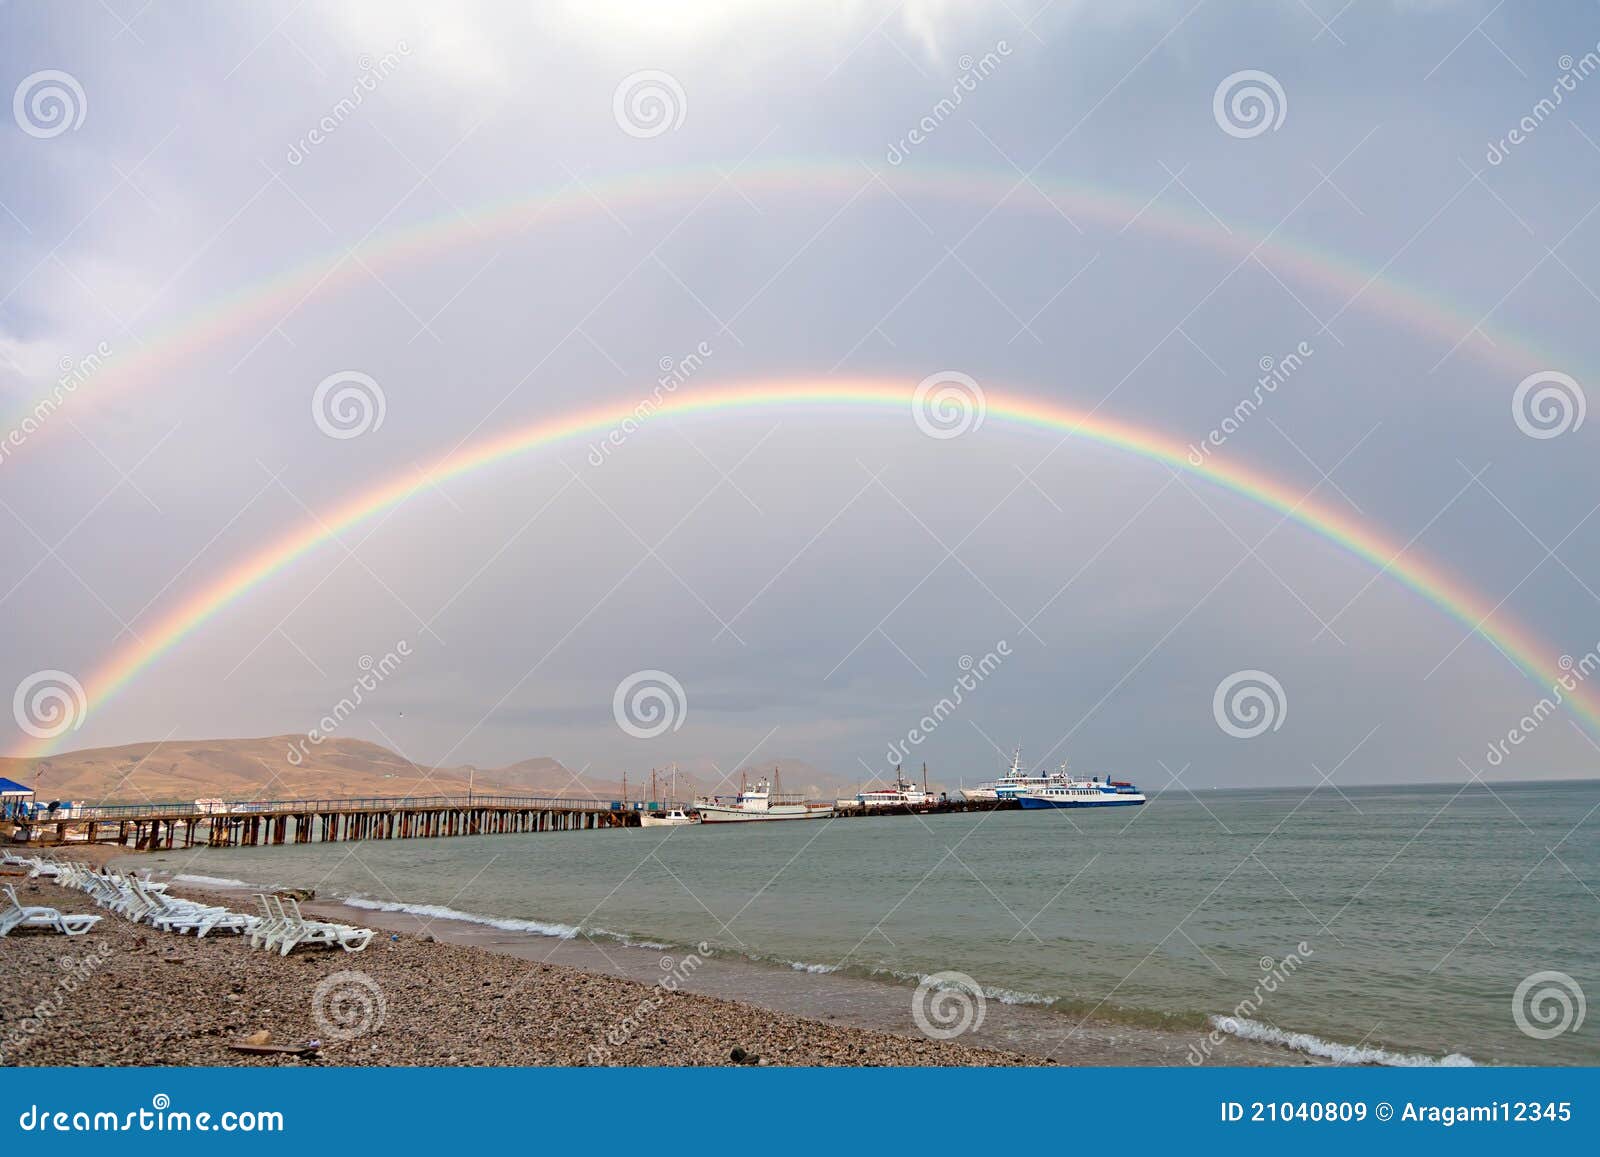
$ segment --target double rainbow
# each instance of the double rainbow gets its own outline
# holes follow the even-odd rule
[[[1187,448],[1164,433],[1023,395],[986,391],[987,418],[1105,445],[1194,475],[1285,516],[1391,576],[1504,653],[1535,682],[1549,688],[1564,672],[1545,655],[1553,655],[1529,632],[1496,613],[1496,607],[1462,583],[1348,515],[1296,493],[1285,483],[1253,470],[1208,459],[1198,466],[1190,461]],[[167,612],[137,640],[117,652],[84,683],[90,709],[107,702],[139,674],[219,612],[343,532],[403,502],[425,488],[555,444],[615,428],[634,416],[636,402],[630,399],[535,423],[467,446],[421,469],[401,472],[353,496],[248,556]],[[661,400],[658,412],[683,417],[757,410],[860,410],[898,413],[911,421],[914,385],[891,379],[802,379],[707,387],[683,387]],[[1582,687],[1566,700],[1599,736],[1600,714],[1592,692]],[[18,754],[38,756],[51,749],[48,743]]]
[[[1158,237],[1245,261],[1254,255],[1278,275],[1322,287],[1344,298],[1338,313],[1353,309],[1441,340],[1443,350],[1456,349],[1508,373],[1508,386],[1533,370],[1555,366],[1576,374],[1574,362],[1549,355],[1518,334],[1484,325],[1480,315],[1396,279],[1388,272],[1395,259],[1373,269],[1272,231],[1223,226],[1210,216],[1109,188],[1044,177],[1025,182],[1011,171],[984,172],[923,167],[886,169],[874,176],[857,160],[793,159],[745,165],[730,175],[710,166],[644,171],[579,184],[571,183],[527,196],[483,204],[466,213],[443,216],[378,234],[352,249],[322,255],[242,287],[156,333],[139,350],[114,357],[84,388],[84,394],[160,380],[185,358],[232,335],[258,336],[270,331],[312,297],[370,278],[371,274],[558,223],[566,218],[632,208],[644,210],[666,204],[699,206],[712,199],[762,194],[934,200],[1071,218]],[[23,398],[11,424],[19,423],[33,402]],[[1486,340],[1462,343],[1475,332]]]

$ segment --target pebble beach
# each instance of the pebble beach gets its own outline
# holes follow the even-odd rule
[[[441,942],[428,934],[385,933],[360,954],[302,948],[286,958],[251,949],[244,937],[217,933],[200,940],[133,925],[109,915],[84,936],[69,938],[39,931],[17,931],[0,940],[0,1052],[6,1065],[691,1065],[1009,1065],[1042,1063],[1041,1058],[830,1024],[714,998]],[[82,894],[39,881],[9,877],[23,903],[48,905],[72,912],[93,910]],[[312,1056],[244,1053],[231,1046],[264,1035],[276,1046],[321,1042]]]

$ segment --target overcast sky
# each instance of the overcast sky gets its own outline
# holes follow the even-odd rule
[[[1519,382],[1550,371],[1592,391],[1600,281],[1600,77],[1581,75],[1600,38],[1600,6],[1428,2],[1122,3],[1112,17],[1070,0],[875,4],[733,0],[236,6],[11,2],[0,6],[0,79],[15,98],[0,136],[0,418],[11,433],[70,366],[84,378],[0,460],[0,689],[58,670],[80,680],[254,550],[366,488],[468,443],[596,403],[646,398],[664,362],[708,350],[682,390],[783,377],[920,379],[947,371],[1198,443],[1256,389],[1262,361],[1311,350],[1216,451],[1415,549],[1538,636],[1544,665],[1600,644],[1600,516],[1591,519],[1600,419],[1534,438],[1513,407]],[[56,746],[306,731],[348,693],[365,657],[410,651],[337,734],[387,743],[417,761],[492,766],[539,754],[609,775],[677,761],[800,758],[848,778],[868,774],[985,654],[1001,661],[907,757],[948,782],[990,775],[1005,751],[1163,784],[1348,783],[1593,774],[1600,751],[1566,711],[1542,722],[1493,767],[1486,754],[1546,694],[1486,642],[1367,563],[1241,497],[1124,452],[991,419],[955,438],[929,438],[906,411],[760,409],[649,421],[595,467],[588,438],[541,450],[423,491],[260,584],[84,715]],[[1250,670],[1269,673],[1274,727],[1241,739],[1213,711],[1219,684]],[[615,718],[619,684],[661,670],[675,727],[640,739]],[[383,405],[356,437],[315,417],[318,383],[349,370]],[[32,743],[8,718],[7,749]]]

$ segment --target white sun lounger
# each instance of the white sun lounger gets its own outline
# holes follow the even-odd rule
[[[374,935],[373,930],[324,921],[308,920],[301,913],[296,899],[263,895],[258,898],[266,915],[260,939],[267,951],[277,950],[280,955],[287,955],[296,947],[302,944],[329,947],[337,946],[347,952],[363,951]]]
[[[4,888],[10,902],[10,907],[0,911],[0,936],[5,936],[16,928],[48,928],[69,936],[81,935],[88,932],[102,917],[96,914],[64,914],[52,907],[21,904],[12,885],[7,884]]]
[[[225,907],[208,905],[149,891],[145,881],[130,877],[128,883],[133,892],[148,908],[143,917],[145,923],[164,931],[176,931],[181,934],[193,930],[198,940],[210,932],[218,929],[243,933],[249,929],[255,918],[242,914],[233,912]]]

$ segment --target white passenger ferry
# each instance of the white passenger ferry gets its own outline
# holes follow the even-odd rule
[[[1147,798],[1134,784],[1123,781],[1112,781],[1107,777],[1094,777],[1089,780],[1069,779],[1023,792],[1018,797],[1022,809],[1072,808],[1143,805]]]
[[[962,796],[970,802],[982,802],[1017,799],[1022,792],[1046,787],[1066,777],[1066,763],[1062,765],[1061,771],[1055,775],[1046,776],[1030,775],[1023,771],[1019,747],[1014,750],[1011,767],[998,778],[973,789],[962,789]]]

